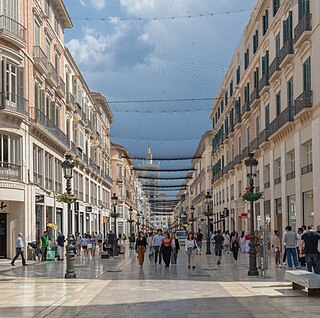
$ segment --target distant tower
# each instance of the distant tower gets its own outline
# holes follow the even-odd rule
[[[148,146],[146,156],[146,164],[148,164],[152,165],[152,155],[149,143],[148,142]]]

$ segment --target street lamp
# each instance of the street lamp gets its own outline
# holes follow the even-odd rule
[[[118,196],[117,198],[116,193],[113,193],[113,196],[111,197],[113,209],[113,212],[111,216],[113,217],[114,221],[114,233],[115,237],[114,242],[113,254],[114,256],[118,256],[118,252],[117,235],[117,226],[116,221],[118,216],[117,211],[117,206]]]
[[[254,200],[250,200],[250,232],[249,255],[249,267],[248,276],[257,276],[258,274],[257,263],[256,257],[257,253],[255,244],[254,229]],[[249,153],[249,157],[246,161],[245,159],[245,164],[247,168],[247,176],[249,179],[249,187],[251,192],[254,193],[254,178],[256,175],[256,170],[258,163],[258,161],[254,158],[254,154],[253,153]]]
[[[129,216],[130,230],[130,238],[132,235],[132,216],[133,210],[132,206],[130,206],[129,211]]]
[[[192,218],[191,223],[191,230],[193,234],[194,232],[194,220],[195,222],[194,218],[194,214],[195,208],[192,204],[191,209],[191,220]]]
[[[76,274],[74,271],[74,263],[75,259],[74,257],[75,255],[74,238],[72,234],[72,219],[71,204],[70,200],[67,204],[68,210],[68,243],[66,248],[67,250],[67,266],[65,276],[65,278],[76,278]],[[71,187],[71,180],[73,176],[73,169],[75,165],[75,164],[71,155],[66,155],[65,157],[66,159],[61,164],[64,173],[64,177],[66,180],[66,191],[68,195],[71,195],[72,188]]]
[[[207,228],[208,226],[207,233],[207,247],[206,254],[211,254],[210,247],[210,216],[212,212],[210,210],[211,206],[210,208],[212,196],[208,191],[206,195],[205,197],[206,201],[206,205],[207,211],[206,209],[207,221]]]

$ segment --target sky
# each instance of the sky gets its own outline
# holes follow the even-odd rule
[[[256,0],[65,0],[65,4],[75,27],[65,32],[65,41],[92,91],[97,91],[106,96],[115,118],[111,126],[111,139],[125,146],[133,157],[145,157],[148,142],[155,158],[189,158],[193,156],[202,135],[213,126],[209,117],[213,101],[238,42],[245,27]],[[175,161],[174,166],[187,166],[186,161]],[[209,99],[193,101],[181,101],[181,99]],[[162,168],[170,163],[161,161]],[[172,100],[164,102],[155,102],[160,100]],[[124,103],[117,103],[120,101],[131,101]]]

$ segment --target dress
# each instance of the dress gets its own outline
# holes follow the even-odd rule
[[[169,267],[171,255],[172,249],[172,239],[168,240],[168,241],[164,239],[162,242],[163,259],[165,263],[166,267]]]

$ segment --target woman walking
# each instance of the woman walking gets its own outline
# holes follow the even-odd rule
[[[84,234],[83,238],[82,236],[81,245],[84,253],[84,257],[87,258],[88,254],[88,239],[86,234]]]
[[[154,233],[152,232],[150,233],[149,234],[149,235],[147,239],[147,243],[149,251],[149,255],[148,255],[150,262],[151,260],[154,255],[154,249],[152,244],[154,236]]]
[[[146,249],[147,243],[146,237],[144,235],[142,231],[140,231],[137,238],[135,246],[135,250],[138,254],[139,266],[142,267],[144,262],[144,257]]]
[[[165,268],[169,268],[170,261],[172,250],[173,252],[172,240],[170,237],[170,236],[169,232],[165,232],[164,237],[164,238],[162,241],[161,249],[163,257],[163,259],[165,263]]]
[[[281,268],[280,260],[280,256],[281,242],[278,230],[275,230],[274,233],[273,239],[272,246],[274,250],[275,256],[275,266]]]
[[[237,231],[235,231],[231,238],[231,248],[233,255],[234,260],[237,261],[238,257],[239,250],[240,246],[240,240],[239,235]]]
[[[194,261],[195,253],[198,248],[197,244],[194,237],[192,233],[188,233],[188,236],[185,243],[187,256],[188,256],[188,268],[191,268],[195,269],[195,265]]]
[[[94,234],[94,232],[89,239],[88,242],[88,248],[90,252],[91,258],[93,260],[94,260],[96,248],[97,242],[97,240]]]
[[[240,239],[240,249],[241,253],[245,253],[246,245],[245,235],[245,231],[242,231]]]
[[[177,263],[177,258],[180,248],[180,246],[178,238],[177,239],[175,232],[172,236],[173,244],[172,243],[173,247],[173,251],[171,255],[171,263],[172,265],[176,265]]]

